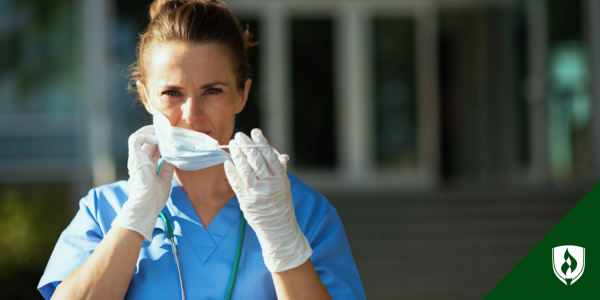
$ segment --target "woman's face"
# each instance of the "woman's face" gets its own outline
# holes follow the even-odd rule
[[[221,145],[227,144],[233,132],[235,119],[235,114],[241,112],[245,105],[252,80],[246,79],[244,90],[239,92],[228,54],[228,50],[224,46],[217,44],[196,44],[181,42],[172,42],[157,47],[150,58],[146,70],[148,77],[146,89],[150,99],[146,99],[141,81],[137,83],[137,87],[146,108],[151,113],[148,101],[152,107],[160,112],[168,118],[172,126],[184,128],[204,133],[219,141]]]

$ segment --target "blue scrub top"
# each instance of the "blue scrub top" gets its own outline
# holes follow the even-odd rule
[[[233,197],[218,213],[208,228],[204,227],[187,196],[178,181],[174,177],[171,194],[163,210],[171,221],[178,249],[182,275],[187,299],[224,299],[236,253],[241,213],[237,197]],[[343,226],[337,212],[321,194],[288,173],[296,216],[300,227],[313,249],[311,260],[317,272],[333,299],[365,299],[365,295]],[[46,299],[50,299],[58,283],[85,262],[109,230],[112,222],[128,197],[129,189],[127,181],[120,181],[93,189],[80,202],[80,209],[71,223],[60,236],[39,284],[38,289]],[[170,243],[166,236],[162,220],[158,216],[151,242],[144,240],[134,274],[125,299],[181,299],[181,294],[178,273]],[[252,226],[247,226],[239,268],[231,299],[276,299],[274,283],[262,257],[262,250]]]

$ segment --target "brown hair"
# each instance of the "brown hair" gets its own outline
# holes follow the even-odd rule
[[[229,51],[230,59],[238,89],[242,91],[246,79],[250,77],[250,68],[247,55],[247,48],[257,44],[251,41],[252,37],[247,27],[243,29],[237,19],[223,2],[215,0],[155,0],[150,6],[149,12],[151,21],[147,27],[140,36],[140,40],[136,48],[137,60],[130,68],[131,72],[129,90],[136,93],[135,84],[138,80],[144,82],[147,78],[147,64],[152,48],[158,45],[173,41],[196,43],[200,44],[213,43],[223,45]]]

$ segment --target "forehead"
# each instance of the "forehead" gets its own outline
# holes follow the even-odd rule
[[[184,84],[200,84],[217,81],[226,81],[235,80],[227,52],[228,51],[225,47],[218,44],[195,44],[183,42],[170,42],[156,47],[148,61],[148,73],[149,81],[153,84],[164,82]]]

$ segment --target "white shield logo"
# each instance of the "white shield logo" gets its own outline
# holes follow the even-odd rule
[[[561,281],[567,285],[571,285],[579,279],[583,273],[585,268],[585,249],[582,247],[570,245],[566,245],[552,248],[552,260],[554,273]]]

